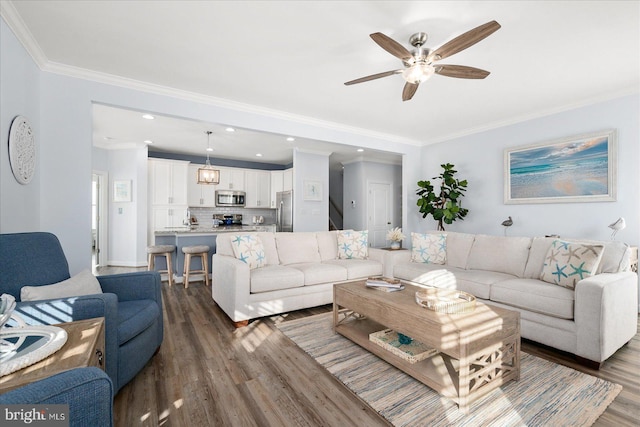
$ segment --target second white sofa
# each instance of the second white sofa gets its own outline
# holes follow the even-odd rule
[[[333,284],[342,282],[361,279],[382,274],[385,251],[380,249],[368,248],[368,253],[364,259],[341,259],[338,255],[338,231],[325,231],[324,232],[250,233],[226,233],[218,235],[216,243],[216,253],[212,258],[212,297],[228,316],[239,326],[245,325],[251,319],[327,304],[333,302]],[[236,238],[248,235],[256,235],[264,249],[266,265],[259,268],[251,268],[249,264],[237,258],[232,245]]]

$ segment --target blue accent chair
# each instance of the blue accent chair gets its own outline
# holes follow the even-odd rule
[[[18,300],[16,311],[27,323],[33,325],[54,324],[98,317],[105,317],[105,369],[113,383],[116,393],[140,371],[160,347],[163,339],[163,311],[160,275],[156,272],[144,272],[99,276],[98,280],[104,293],[77,297],[34,301],[20,301],[20,289],[24,286],[38,286],[56,283],[70,278],[69,267],[60,243],[54,234],[43,232],[0,234],[0,293],[12,294]]]
[[[69,427],[113,427],[113,385],[107,374],[99,368],[89,367],[69,370],[29,384],[2,394],[0,394],[0,405],[19,404],[24,405],[59,404],[69,405]],[[0,414],[0,421],[5,418]]]

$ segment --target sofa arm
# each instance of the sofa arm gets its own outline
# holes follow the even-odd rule
[[[113,385],[108,376],[99,368],[88,367],[74,369],[40,380],[0,395],[0,404],[4,405],[15,404],[32,404],[36,405],[43,404],[60,404],[69,405],[69,426],[92,426],[109,427],[113,425]]]
[[[617,273],[602,273],[583,280],[577,283],[575,291],[575,317],[577,341],[577,355],[596,362],[601,362],[605,360],[634,336],[637,332],[638,278],[637,274],[632,272],[621,272]]]
[[[217,254],[212,255],[212,270],[213,274],[212,287],[212,296],[214,300],[233,321],[238,322],[251,319],[250,317],[242,312],[241,308],[248,303],[250,292],[250,270],[249,265],[233,257]]]
[[[154,300],[159,303],[161,307],[161,286],[160,273],[153,271],[146,271],[142,272],[130,273],[100,276],[97,277],[103,292],[116,294],[119,301],[131,301],[145,299],[149,299]]]

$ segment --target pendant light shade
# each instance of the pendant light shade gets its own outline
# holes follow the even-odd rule
[[[207,137],[207,158],[205,166],[201,168],[198,168],[197,175],[197,184],[219,184],[220,178],[220,171],[211,166],[209,158],[209,152],[212,151],[210,144],[210,139],[211,131],[206,131]]]

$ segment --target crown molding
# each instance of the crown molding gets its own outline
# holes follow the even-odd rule
[[[13,2],[4,0],[0,2],[0,14],[16,37],[21,43],[32,58],[38,67],[42,70],[47,63],[48,59],[37,42],[35,38],[28,28],[15,8]]]

